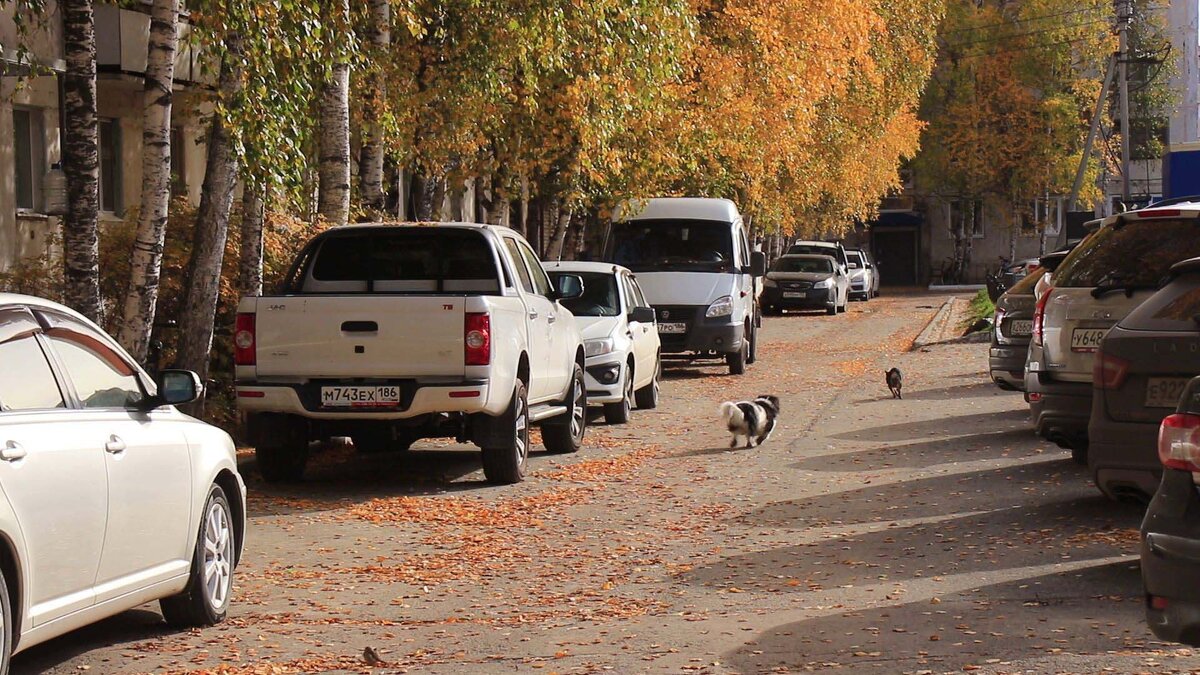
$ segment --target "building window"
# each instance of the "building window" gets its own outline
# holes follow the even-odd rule
[[[35,211],[41,207],[40,189],[42,177],[46,170],[42,116],[40,111],[16,107],[13,111],[14,135],[16,203],[17,209]]]
[[[103,119],[98,122],[99,140],[99,202],[100,210],[115,213],[119,212],[121,207],[120,142],[120,131],[118,121],[110,119]]]
[[[982,238],[986,236],[983,219],[983,202],[979,200],[954,200],[948,203],[948,233],[951,239],[954,239],[960,226],[974,238]]]
[[[186,158],[184,130],[179,127],[172,127],[170,134],[170,187],[171,195],[178,197],[188,195],[188,187],[186,179],[185,162]]]

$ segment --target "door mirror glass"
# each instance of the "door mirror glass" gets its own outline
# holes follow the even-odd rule
[[[629,322],[634,322],[651,324],[655,322],[656,317],[655,310],[650,307],[634,307],[630,313],[628,318]]]
[[[557,277],[557,290],[558,299],[562,300],[566,300],[578,298],[582,296],[584,292],[584,282],[580,276],[573,274],[562,274]]]
[[[755,251],[750,254],[750,272],[753,276],[758,277],[766,275],[767,263],[765,252]]]
[[[158,377],[158,394],[156,403],[163,405],[179,405],[193,402],[199,398],[203,392],[203,386],[198,375],[192,371],[182,370],[162,370]]]

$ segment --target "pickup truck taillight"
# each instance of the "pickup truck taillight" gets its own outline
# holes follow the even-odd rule
[[[1168,416],[1161,422],[1158,439],[1158,454],[1163,467],[1195,472],[1200,471],[1200,438],[1200,415],[1181,413]]]
[[[1044,316],[1047,303],[1053,288],[1047,288],[1037,302],[1033,316],[1032,339],[1035,345],[1041,346],[1043,343]]]
[[[234,337],[234,358],[236,366],[256,366],[256,315],[252,313],[238,313],[236,319]]]
[[[490,316],[485,313],[466,313],[465,318],[465,331],[464,335],[465,353],[465,365],[489,365],[491,353],[490,334]]]

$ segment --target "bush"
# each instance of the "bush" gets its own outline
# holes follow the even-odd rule
[[[995,307],[986,289],[981,289],[971,300],[968,309],[968,317],[966,323],[966,327],[976,330],[982,330],[982,328],[973,328],[978,325],[983,321],[990,322],[995,312]]]

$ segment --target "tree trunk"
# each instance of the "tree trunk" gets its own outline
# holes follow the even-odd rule
[[[239,276],[238,288],[242,296],[261,296],[263,288],[263,237],[265,189],[259,182],[246,182],[243,189],[242,220],[240,233]]]
[[[62,164],[66,179],[68,206],[63,225],[63,251],[66,304],[98,323],[103,322],[103,308],[99,290],[99,265],[97,225],[99,206],[98,184],[99,164],[98,131],[96,105],[96,54],[93,0],[63,0],[60,6],[63,13],[63,33],[66,67],[62,82],[64,91],[63,116]]]
[[[177,31],[179,0],[154,0],[151,12],[148,60],[143,93],[143,148],[142,165],[143,179],[138,226],[132,252],[130,276],[118,336],[119,342],[139,361],[145,361],[155,319],[165,235],[171,191],[171,132],[173,73],[178,40]]]
[[[435,220],[440,214],[440,203],[437,204],[435,217],[435,202],[439,194],[438,179],[430,177],[422,173],[414,173],[411,180],[411,190],[414,219],[420,222],[427,222]]]
[[[564,207],[558,200],[554,200],[551,210],[551,220],[554,224],[554,229],[547,247],[545,260],[561,260],[564,252],[564,244],[570,227],[572,214],[571,209]]]
[[[456,179],[453,183],[448,186],[449,204],[449,208],[450,212],[448,220],[452,222],[463,222],[467,220],[464,213],[465,191],[465,185],[460,181]]]
[[[203,381],[207,378],[223,259],[228,229],[229,216],[238,174],[238,161],[232,136],[221,116],[214,114],[208,139],[206,171],[196,223],[189,266],[188,282],[180,324],[177,366],[198,373]],[[227,53],[222,61],[218,86],[223,102],[235,106],[241,87],[241,57],[242,41],[240,35],[233,33],[226,37]],[[202,402],[194,412],[203,414]]]
[[[385,210],[383,129],[380,122],[386,98],[387,86],[387,73],[381,68],[375,72],[363,105],[364,130],[360,161],[360,189],[363,206],[379,214]],[[368,39],[377,52],[377,59],[386,59],[391,40],[390,29],[391,15],[390,0],[369,0],[370,24]]]
[[[350,196],[349,88],[350,67],[345,57],[339,57],[332,68],[328,79],[322,85],[320,96],[319,180],[318,212],[330,225],[345,225],[349,218]],[[334,10],[339,14],[338,19],[345,26],[349,25],[349,0],[339,0]]]

